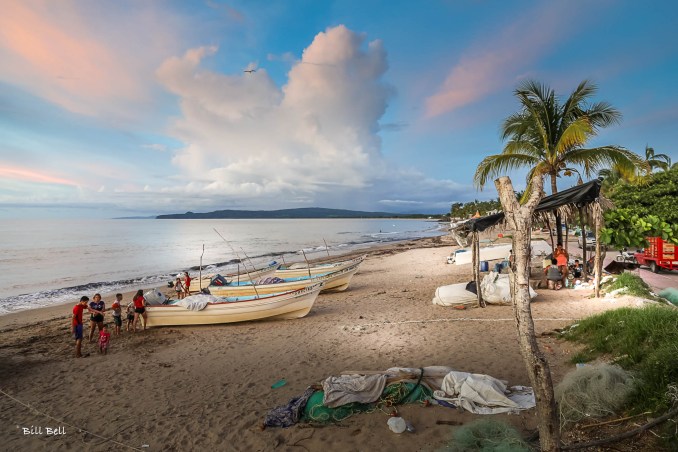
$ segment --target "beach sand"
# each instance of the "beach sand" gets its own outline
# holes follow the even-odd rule
[[[73,359],[74,347],[70,334],[70,313],[72,304],[0,316],[0,382],[0,436],[5,450],[125,450],[129,449],[174,451],[197,450],[287,451],[434,450],[448,442],[456,426],[436,425],[436,419],[468,423],[480,416],[436,406],[408,405],[397,408],[403,417],[414,425],[416,433],[393,434],[387,427],[388,414],[380,411],[356,415],[332,426],[259,429],[266,412],[303,392],[306,387],[345,370],[380,371],[394,366],[417,367],[441,365],[464,371],[487,374],[515,385],[530,385],[519,350],[512,306],[496,306],[459,310],[431,304],[436,287],[470,279],[471,267],[445,264],[452,247],[447,237],[409,242],[372,250],[345,292],[320,295],[310,314],[303,319],[192,327],[164,327],[112,338],[108,356],[98,355],[94,344],[82,344],[88,358]],[[632,299],[598,300],[589,298],[590,291],[541,291],[532,306],[537,333],[549,332],[594,313],[638,303]],[[540,336],[539,345],[548,358],[555,383],[575,367],[568,362],[575,346],[550,336]],[[524,432],[536,428],[534,408],[519,415],[496,415],[491,418],[509,422]],[[270,386],[283,377],[288,383],[275,390]],[[59,427],[62,434],[48,436],[45,429]],[[24,434],[29,428],[42,429],[42,434]]]

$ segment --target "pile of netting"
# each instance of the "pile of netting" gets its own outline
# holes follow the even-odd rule
[[[452,441],[441,450],[458,452],[467,451],[492,452],[529,452],[533,450],[522,438],[519,432],[514,428],[504,423],[492,420],[482,419],[461,427],[454,432]]]
[[[634,380],[631,374],[618,366],[605,364],[589,365],[577,369],[567,374],[561,383],[555,387],[555,396],[559,407],[561,427],[565,427],[586,418],[600,418],[616,413],[624,404],[628,396],[634,390]]]
[[[330,408],[323,405],[324,391],[320,390],[314,392],[308,400],[303,411],[302,420],[306,422],[323,423],[339,422],[357,413],[370,412],[380,409],[385,411],[388,407],[411,403],[422,402],[432,397],[432,392],[425,386],[416,383],[402,382],[398,382],[386,386],[380,397],[376,402],[370,403],[363,403],[355,402],[347,404],[334,408]]]
[[[670,301],[673,305],[678,306],[678,289],[670,287],[661,291],[658,295]]]

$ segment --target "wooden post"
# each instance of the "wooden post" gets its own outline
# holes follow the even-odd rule
[[[583,211],[582,207],[578,207],[579,213],[580,224],[582,239],[582,257],[583,261],[582,266],[583,266],[582,275],[582,281],[585,282],[587,281],[588,272],[587,267],[587,252],[586,237],[586,233],[585,224],[583,216]]]
[[[522,206],[518,203],[511,181],[508,177],[500,177],[495,183],[508,224],[514,229],[513,244],[515,275],[514,291],[512,300],[517,327],[521,354],[527,368],[529,377],[535,393],[537,408],[540,446],[542,451],[560,451],[560,431],[551,375],[547,360],[538,347],[531,310],[529,290],[530,262],[530,233],[534,210],[543,195],[543,176],[536,171],[530,184],[531,188],[528,201]]]
[[[472,258],[473,272],[474,280],[476,284],[476,289],[478,304],[478,306],[482,308],[487,307],[482,297],[482,293],[480,285],[479,252],[479,234],[477,231],[473,231],[472,236],[472,254],[473,252]]]
[[[595,228],[595,236],[596,240],[595,249],[595,261],[594,265],[595,279],[595,297],[600,299],[600,284],[601,280],[602,264],[600,242],[600,232],[602,225],[602,214],[594,208]]]

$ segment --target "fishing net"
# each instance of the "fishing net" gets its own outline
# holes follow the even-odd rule
[[[669,287],[661,291],[658,295],[668,300],[674,305],[678,306],[678,289]]]
[[[315,392],[309,399],[303,411],[302,420],[306,422],[328,423],[341,421],[357,413],[370,412],[386,407],[399,405],[407,403],[414,403],[425,400],[431,397],[432,393],[427,387],[413,383],[399,382],[386,386],[380,397],[376,402],[370,403],[361,403],[357,402],[351,403],[334,408],[330,408],[323,405],[324,391],[320,390]]]
[[[467,451],[498,452],[528,452],[532,450],[529,446],[522,438],[519,432],[511,426],[494,420],[482,419],[461,427],[455,430],[452,440],[441,450],[458,452]]]
[[[588,365],[577,369],[567,374],[561,383],[555,387],[555,396],[559,407],[561,427],[565,428],[569,424],[575,423],[585,418],[598,418],[613,414],[622,407],[628,396],[634,387],[634,380],[630,373],[615,365],[601,364],[597,365]]]

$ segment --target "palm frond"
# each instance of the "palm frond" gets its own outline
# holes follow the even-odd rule
[[[582,116],[571,122],[565,129],[560,136],[555,148],[556,154],[560,156],[569,150],[583,145],[588,140],[592,133],[592,129],[587,116]]]
[[[574,149],[568,152],[564,157],[563,161],[570,164],[582,166],[584,170],[584,174],[587,178],[591,176],[594,171],[604,168],[616,168],[621,172],[633,173],[640,168],[644,168],[644,161],[640,156],[627,149],[617,146],[604,146],[602,147],[583,149]]]
[[[621,122],[622,116],[621,112],[607,102],[600,102],[592,104],[590,108],[585,111],[586,116],[588,116],[594,130],[600,128],[607,127]]]
[[[474,177],[474,185],[482,189],[489,179],[502,175],[512,169],[528,166],[536,166],[539,160],[533,156],[524,154],[498,154],[486,157],[477,167]]]

